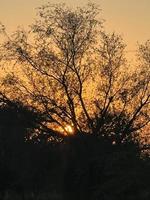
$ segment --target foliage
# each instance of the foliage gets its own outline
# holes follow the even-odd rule
[[[111,129],[111,133],[115,134],[116,128],[115,121],[121,118],[122,127],[117,134],[124,135],[131,134],[140,130],[149,123],[149,105],[150,101],[149,86],[149,64],[148,53],[149,43],[139,47],[139,54],[145,61],[144,67],[128,66],[125,56],[125,45],[121,36],[114,33],[108,34],[103,31],[102,24],[102,20],[98,20],[99,8],[93,4],[89,4],[85,7],[74,10],[60,4],[52,5],[49,3],[38,8],[38,17],[34,24],[31,25],[29,33],[20,29],[10,36],[3,30],[6,36],[6,41],[1,48],[1,60],[15,66],[14,70],[4,78],[2,85],[4,89],[3,92],[11,98],[16,99],[44,113],[45,117],[45,123],[43,124],[48,131],[48,128],[69,134],[65,126],[71,125],[74,133],[81,132],[85,132],[101,134],[106,131]],[[109,116],[113,116],[111,122],[105,125],[105,120]]]
[[[21,29],[9,36],[4,26],[0,24],[0,31],[6,37],[4,43],[0,47],[0,63],[7,72],[4,78],[0,80],[1,89],[0,94],[0,175],[3,182],[0,186],[0,194],[4,199],[9,189],[19,196],[15,198],[21,199],[54,198],[51,194],[58,194],[58,199],[85,199],[93,200],[100,199],[104,200],[111,199],[149,199],[149,171],[150,161],[146,154],[141,154],[145,147],[139,143],[139,134],[149,126],[150,118],[150,44],[149,39],[145,44],[139,45],[137,53],[138,64],[131,66],[127,62],[125,54],[125,45],[121,36],[114,33],[108,34],[103,29],[103,20],[99,20],[100,9],[94,4],[89,3],[85,8],[70,9],[64,4],[53,5],[48,3],[38,8],[38,18],[28,31]],[[73,132],[67,129],[69,125]]]
[[[0,108],[0,125],[1,129],[0,140],[1,145],[0,148],[0,171],[1,179],[0,190],[1,200],[6,198],[11,199],[34,199],[38,198],[45,199],[85,199],[94,200],[98,198],[105,199],[132,199],[149,199],[149,166],[150,162],[148,157],[141,158],[139,145],[129,141],[121,145],[115,145],[107,138],[94,134],[83,134],[65,137],[63,142],[55,144],[50,142],[49,143],[41,141],[37,143],[32,140],[24,141],[24,132],[28,132],[28,127],[27,118],[23,118],[23,127],[22,125],[22,121],[17,119],[17,127],[14,119],[9,125],[5,124],[18,116],[20,120],[24,115],[24,109],[17,109],[19,103],[11,102],[12,104],[6,104]],[[28,116],[33,114],[30,110]],[[2,117],[4,113],[5,110],[5,118]]]

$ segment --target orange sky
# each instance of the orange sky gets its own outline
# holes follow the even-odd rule
[[[101,6],[102,10],[102,17],[106,20],[105,24],[106,30],[111,31],[115,31],[123,36],[125,40],[128,45],[128,50],[134,50],[136,47],[137,41],[142,42],[150,38],[150,0],[96,0],[91,2],[97,2]],[[29,24],[31,24],[33,20],[36,16],[36,12],[35,8],[43,4],[47,0],[0,0],[0,21],[5,24],[9,32],[15,29],[19,24],[25,27]],[[84,5],[88,0],[65,0],[61,1],[61,0],[59,2],[64,2],[70,5]],[[54,0],[49,1],[55,3],[59,1]]]

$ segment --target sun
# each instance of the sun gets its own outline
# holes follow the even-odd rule
[[[74,132],[74,130],[72,126],[71,125],[67,125],[65,128],[65,129],[68,134],[73,134]]]

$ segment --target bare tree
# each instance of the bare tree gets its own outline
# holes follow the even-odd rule
[[[111,138],[115,141],[119,143],[131,137],[133,137],[132,133],[138,132],[144,127],[149,124],[150,119],[149,116],[150,91],[150,87],[149,64],[146,62],[144,66],[141,63],[141,57],[145,57],[146,53],[144,51],[142,56],[141,48],[142,50],[145,46],[145,50],[148,54],[149,50],[146,42],[146,46],[144,45],[139,46],[138,52],[140,61],[138,66],[132,66],[128,65],[127,61],[124,54],[125,46],[121,37],[115,34],[110,34],[102,33],[101,36],[102,38],[100,46],[97,50],[99,58],[98,63],[100,78],[99,84],[97,89],[98,93],[97,98],[95,102],[99,112],[97,113],[95,118],[96,122],[95,124],[96,132],[102,132],[107,134],[109,133]],[[108,115],[110,115],[110,120],[108,124],[107,123]]]
[[[16,98],[26,104],[36,108],[45,114],[45,121],[41,126],[47,130],[52,129],[62,131],[67,134],[71,131],[66,127],[69,125],[74,133],[81,132],[109,135],[112,140],[119,143],[131,136],[133,132],[137,132],[148,124],[150,120],[149,115],[149,105],[150,101],[149,84],[150,79],[149,75],[148,44],[140,46],[140,54],[147,64],[140,66],[131,71],[125,58],[125,45],[120,35],[114,34],[106,34],[102,29],[102,20],[98,20],[98,16],[100,12],[99,8],[93,4],[89,4],[83,8],[71,9],[62,4],[52,5],[49,3],[40,7],[38,11],[38,18],[33,25],[30,26],[30,31],[26,32],[20,29],[10,36],[6,33],[5,29],[2,25],[2,31],[6,37],[6,41],[1,47],[1,62],[6,62],[14,66],[12,72],[6,76],[2,84],[4,88],[2,92],[11,98]]]

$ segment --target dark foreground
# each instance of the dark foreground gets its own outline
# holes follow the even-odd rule
[[[22,118],[20,112],[15,107],[15,111],[11,109],[2,108],[0,111],[0,200],[84,200],[150,200],[150,158],[145,154],[141,154],[141,147],[138,142],[129,139],[122,143],[113,143],[111,138],[102,136],[101,134],[89,134],[79,133],[73,136],[61,138],[49,138],[49,142],[47,142],[47,135],[43,133],[30,141],[27,134],[36,128],[36,123],[33,125],[34,119],[32,114],[30,119],[25,110],[24,113],[25,118]],[[23,119],[29,119],[28,123]]]
[[[14,200],[36,200],[34,199],[43,200],[71,200],[69,199],[75,200],[79,199],[94,200],[98,199],[105,200],[124,200],[133,199],[150,200],[150,161],[148,157],[144,157],[142,158],[138,152],[136,145],[128,144],[120,146],[112,145],[106,140],[98,139],[92,136],[73,136],[64,140],[66,141],[59,144],[50,144],[44,145],[31,143],[17,144],[8,146],[8,154],[1,166],[0,174],[1,178],[1,195],[0,199],[5,200],[13,199]]]

